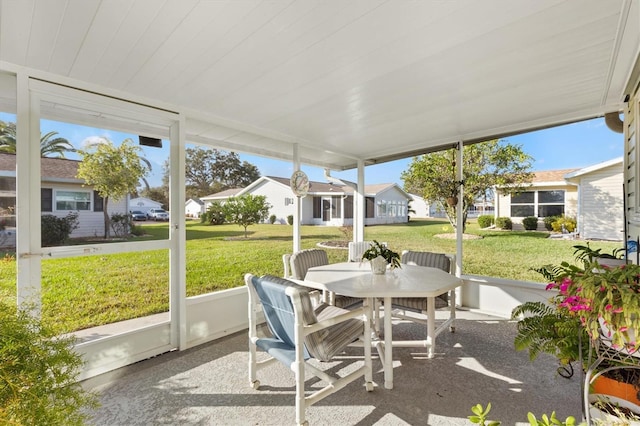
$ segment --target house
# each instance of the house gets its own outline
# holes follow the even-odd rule
[[[135,210],[140,211],[145,214],[152,208],[163,208],[161,203],[155,201],[145,197],[138,197],[132,198],[129,202],[130,210]]]
[[[565,175],[577,169],[564,169],[560,170],[540,171],[534,172],[534,177],[529,187],[517,194],[509,194],[497,189],[495,217],[510,217],[514,223],[521,223],[523,218],[531,216],[542,218],[549,216],[564,215],[575,217],[577,210],[577,187],[564,180]]]
[[[203,211],[207,211],[210,205],[215,202],[223,202],[231,197],[237,196],[244,188],[232,188],[223,191],[199,198],[204,203],[203,207]]]
[[[623,171],[622,158],[617,158],[581,169],[572,169],[541,171],[535,172],[531,186],[519,193],[510,195],[498,192],[495,216],[500,217],[510,217],[515,224],[519,224],[526,216],[534,216],[541,218],[551,216],[564,215],[577,218],[578,232],[583,239],[622,240],[624,227],[623,208]],[[538,225],[540,229],[544,229],[541,220]]]
[[[430,203],[422,197],[418,195],[414,194],[409,194],[412,198],[409,206],[410,210],[408,214],[410,218],[423,218],[432,217],[432,203]]]
[[[63,217],[72,212],[78,212],[78,228],[71,233],[71,237],[89,237],[104,234],[104,199],[95,191],[85,185],[83,180],[76,177],[80,161],[67,159],[42,157],[40,161],[41,186],[40,209],[42,214],[49,214],[59,217]],[[16,154],[0,153],[0,211],[4,212],[2,219],[6,221],[9,227],[15,226],[15,214],[12,210],[16,203]],[[125,197],[119,200],[109,199],[108,208],[109,214],[128,212],[129,198]],[[15,245],[15,233],[12,238],[4,242],[5,246]]]
[[[307,195],[301,199],[301,224],[313,225],[346,226],[353,224],[353,190],[350,186],[337,184],[311,181]],[[225,191],[202,198],[205,203],[205,210],[212,201],[222,201],[230,197],[248,194],[255,195],[264,195],[271,206],[270,215],[276,215],[276,223],[286,224],[288,216],[294,214],[295,196],[290,186],[290,179],[270,176],[263,176],[241,190]],[[412,197],[395,184],[365,185],[365,224],[370,225],[392,223],[403,223],[408,221],[407,206]]]
[[[205,212],[204,208],[205,204],[201,199],[197,198],[189,198],[185,203],[185,216],[189,218],[199,218],[201,214]]]
[[[577,214],[578,234],[585,239],[596,239],[620,241],[624,239],[624,230],[625,226],[623,194],[624,194],[623,157],[610,160],[569,173],[564,176],[565,180],[577,186],[578,190],[577,199]]]

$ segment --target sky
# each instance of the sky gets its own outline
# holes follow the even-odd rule
[[[532,170],[536,171],[581,168],[623,156],[623,135],[612,131],[605,125],[603,117],[591,120],[510,137],[502,140],[522,147],[523,151],[533,157]],[[138,136],[112,131],[43,120],[41,124],[41,132],[57,131],[60,137],[66,138],[76,147],[84,147],[87,141],[96,136],[104,136],[117,143],[127,138],[133,138],[136,142]],[[395,183],[402,187],[401,173],[409,168],[410,158],[365,167],[365,184]],[[293,171],[292,162],[270,159],[241,153],[240,158],[257,166],[263,176],[290,177]],[[161,182],[163,164],[169,153],[168,144],[164,143],[162,149],[147,147],[142,147],[142,154],[152,163],[152,174],[148,179],[151,186],[159,186]],[[302,165],[302,169],[312,181],[326,182],[323,168]],[[331,171],[332,176],[356,182],[358,172],[354,169],[341,172]],[[15,121],[15,116],[0,112],[0,121]],[[79,159],[72,154],[68,158]]]
[[[532,166],[533,171],[568,169],[585,167],[623,156],[624,139],[622,134],[611,131],[604,122],[604,118],[600,118],[505,138],[502,140],[522,147],[523,151],[533,157]],[[411,158],[365,167],[365,184],[396,183],[402,188],[403,184],[401,177],[402,172],[408,169]],[[289,177],[293,171],[291,163],[269,160],[258,157],[240,156],[254,164],[260,169],[262,175]],[[312,181],[326,182],[323,176],[323,169],[301,166]],[[350,171],[340,172],[331,172],[331,175],[356,182],[357,178],[356,169]]]

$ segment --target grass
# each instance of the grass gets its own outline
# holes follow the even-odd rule
[[[141,252],[42,260],[43,320],[54,324],[60,333],[167,311],[169,300],[169,252],[165,249]],[[292,227],[285,225],[257,225],[249,227],[249,238],[243,238],[243,229],[236,225],[205,226],[195,222],[187,222],[186,279],[187,295],[192,296],[243,285],[243,275],[247,273],[283,275],[282,254],[292,251]],[[577,241],[549,239],[546,233],[518,231],[481,231],[473,221],[467,228],[467,233],[481,235],[483,239],[463,240],[464,273],[540,282],[542,277],[529,269],[547,264],[573,260],[573,246]],[[399,252],[404,249],[423,250],[456,253],[456,240],[437,238],[436,234],[451,233],[452,229],[446,220],[422,220],[401,224],[365,227],[365,239],[387,242],[390,248]],[[302,226],[301,248],[314,248],[319,242],[331,240],[345,240],[345,235],[336,227]],[[0,299],[16,299],[16,266],[15,257],[0,257]],[[168,235],[168,224],[144,224],[146,235],[137,239],[166,239]],[[331,263],[347,260],[347,250],[327,249]],[[592,247],[608,252],[620,246],[620,243],[592,242]]]

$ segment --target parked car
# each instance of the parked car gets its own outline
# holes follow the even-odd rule
[[[169,219],[169,213],[164,210],[165,209],[157,208],[151,208],[147,213],[147,219],[157,221],[168,221]]]
[[[133,220],[136,221],[143,221],[147,220],[147,218],[146,214],[141,211],[132,211],[131,214]]]

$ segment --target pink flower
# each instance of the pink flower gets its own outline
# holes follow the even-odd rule
[[[614,308],[613,313],[622,313],[623,311],[623,307],[619,307],[615,309]]]
[[[556,287],[556,283],[554,282],[552,282],[548,284],[547,285],[545,289],[546,290],[550,290]]]

